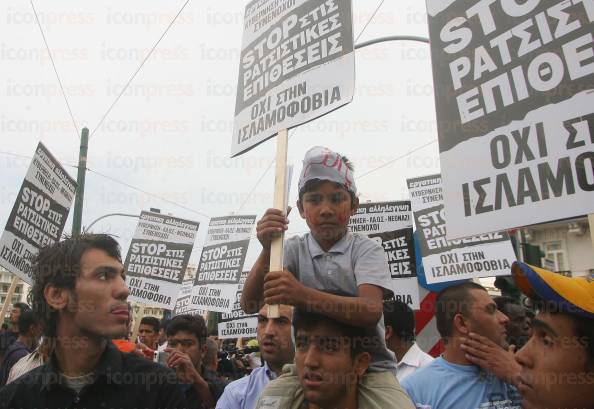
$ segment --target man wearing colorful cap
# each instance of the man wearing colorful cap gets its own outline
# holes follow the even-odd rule
[[[521,367],[518,388],[523,397],[522,405],[524,409],[540,408],[594,409],[594,281],[589,277],[570,278],[519,262],[515,262],[512,271],[517,284],[521,291],[534,300],[539,312],[532,322],[533,332],[531,337],[523,348],[516,353],[516,359]]]
[[[382,247],[374,241],[362,235],[352,234],[348,228],[349,218],[356,213],[358,206],[357,190],[355,185],[352,164],[345,157],[324,147],[314,147],[306,153],[299,181],[299,198],[297,205],[301,217],[305,219],[310,231],[302,236],[293,236],[286,241],[284,249],[284,270],[267,272],[270,260],[271,238],[287,229],[288,219],[281,210],[269,209],[257,225],[257,236],[263,248],[245,283],[241,301],[242,308],[248,313],[256,313],[263,304],[288,304],[310,312],[321,314],[342,323],[374,330],[374,337],[370,341],[371,362],[363,383],[373,389],[374,384],[389,384],[390,388],[379,388],[368,392],[377,394],[377,400],[385,400],[391,407],[412,408],[412,404],[396,380],[396,364],[393,354],[386,348],[382,303],[384,290],[390,290],[389,271]],[[329,292],[346,294],[337,295]]]

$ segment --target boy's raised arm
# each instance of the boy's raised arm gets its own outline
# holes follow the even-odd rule
[[[356,297],[340,296],[317,290],[303,285],[289,271],[279,271],[277,272],[269,272],[264,278],[264,290],[263,295],[265,304],[283,304],[292,305],[312,311],[351,325],[371,328],[375,327],[381,316],[383,309],[383,291],[380,287],[370,284],[363,284],[358,287],[358,293]]]
[[[243,288],[242,296],[240,302],[242,309],[248,314],[258,312],[264,303],[263,290],[265,276],[269,269],[270,261],[270,251],[272,239],[283,232],[288,229],[288,220],[281,210],[275,209],[268,209],[262,218],[257,223],[256,227],[257,237],[263,248],[258,258],[250,271]],[[287,214],[291,211],[289,207]]]
[[[270,250],[263,249],[260,254],[249,273],[243,288],[242,296],[240,302],[242,308],[246,314],[252,314],[258,312],[264,303],[263,291],[264,279],[269,269],[270,259]]]

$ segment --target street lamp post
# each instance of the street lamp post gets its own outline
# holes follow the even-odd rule
[[[110,213],[102,216],[98,218],[93,221],[84,229],[84,233],[88,233],[93,225],[97,223],[99,221],[108,217],[115,216],[130,217],[137,218],[141,217],[139,215],[123,213]]]
[[[390,36],[382,37],[363,42],[355,45],[354,48],[357,49],[363,48],[371,45],[383,42],[394,41],[414,41],[429,44],[429,39],[424,37],[417,36],[403,35],[396,35],[394,36]]]

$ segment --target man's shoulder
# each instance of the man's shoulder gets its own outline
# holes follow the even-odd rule
[[[239,397],[245,393],[249,385],[251,379],[249,374],[249,376],[245,376],[229,383],[226,386],[223,393],[228,396],[235,398]]]
[[[45,382],[50,381],[51,374],[45,370],[45,365],[41,365],[16,379],[12,382],[0,388],[0,401],[7,402],[18,393],[20,394],[31,391],[39,392],[39,387]]]
[[[29,349],[23,344],[17,340],[10,345],[6,351],[4,355],[4,362],[9,362],[14,363],[23,357],[30,353]]]
[[[227,384],[226,391],[229,390],[241,390],[242,388],[246,388],[252,378],[252,374],[251,374],[235,380]]]
[[[424,366],[419,368],[409,375],[401,382],[402,386],[406,389],[413,388],[418,385],[422,385],[427,383],[427,379],[432,379],[434,383],[438,383],[442,380],[445,380],[442,373],[447,371],[440,363],[439,358],[434,360],[428,364]]]

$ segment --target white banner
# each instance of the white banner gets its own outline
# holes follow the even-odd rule
[[[449,239],[594,213],[594,2],[575,0],[478,2],[474,0],[427,0],[440,152],[444,186],[444,198]]]
[[[27,283],[32,285],[31,264],[32,260],[40,248],[51,245],[60,240],[76,190],[76,183],[41,142],[37,147],[30,166],[21,186],[20,190],[0,241],[0,265]]]
[[[413,309],[420,309],[419,290],[416,271],[411,212],[411,206],[409,201],[395,201],[393,202],[365,203],[360,205],[356,215],[350,218],[349,227],[352,232],[365,234],[382,245],[388,266],[391,280],[391,288],[395,299],[406,303]]]
[[[443,203],[443,197],[441,176],[437,174],[407,180],[415,222],[418,242],[423,262],[426,279],[428,284],[458,280],[501,275],[510,275],[512,264],[515,260],[515,255],[508,234],[504,232],[497,232],[468,237],[457,240],[447,240],[446,235],[446,218]]]
[[[241,154],[276,134],[281,129],[288,129],[321,116],[350,102],[353,98],[355,73],[351,0],[254,0],[246,6],[235,111],[235,118],[231,152],[232,156]]]
[[[127,273],[126,280],[130,293],[129,300],[140,302],[147,305],[168,309],[174,309],[199,227],[199,223],[161,214],[142,211],[141,215],[125,261],[125,268]]]
[[[195,280],[190,303],[191,308],[219,312],[230,312],[233,308],[249,243],[249,238],[256,218],[255,214],[245,216],[234,216],[214,218],[210,221],[208,233],[202,252],[200,261]]]

